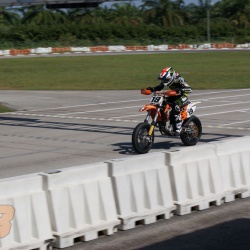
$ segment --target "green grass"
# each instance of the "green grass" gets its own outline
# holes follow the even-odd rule
[[[15,111],[12,109],[7,107],[0,103],[0,113],[7,112]]]
[[[49,57],[27,58],[5,58],[0,60],[0,90],[13,90],[113,90],[138,89],[149,86],[159,84],[157,77],[162,68],[170,65],[183,76],[193,89],[214,89],[237,88],[250,88],[250,51],[239,51],[227,52],[223,51],[221,52],[197,53],[177,53],[177,52],[154,54],[126,55],[87,56],[67,57]]]

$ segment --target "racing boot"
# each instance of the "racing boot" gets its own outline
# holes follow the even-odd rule
[[[179,115],[175,115],[175,129],[176,127],[175,131],[175,135],[178,136],[180,135],[182,128],[182,123],[181,116]]]

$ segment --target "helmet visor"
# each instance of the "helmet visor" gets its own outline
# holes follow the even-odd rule
[[[173,77],[168,77],[162,80],[164,81],[162,82],[166,83],[170,83],[173,79]]]

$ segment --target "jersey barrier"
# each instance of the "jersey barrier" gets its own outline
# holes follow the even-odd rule
[[[134,228],[138,225],[143,225],[154,223],[159,219],[169,219],[173,216],[190,214],[193,210],[200,210],[207,209],[211,206],[219,206],[226,202],[231,202],[238,198],[245,198],[250,196],[250,136],[246,136],[198,145],[194,147],[180,147],[174,150],[138,155],[120,159],[115,159],[94,164],[88,164],[41,173],[3,179],[0,180],[0,248],[4,250],[17,249],[37,249],[42,250],[55,248],[65,248],[71,246],[77,241],[88,241],[96,239],[101,235],[113,235],[118,230],[126,230]]]
[[[36,249],[45,250],[53,239],[50,216],[45,192],[43,189],[43,178],[37,174],[32,174],[23,176],[4,179],[0,180],[0,214],[2,214],[0,225],[0,249],[4,250],[11,249]],[[5,211],[8,213],[3,213],[3,207],[8,208],[9,206],[9,211]],[[2,235],[2,232],[7,230],[8,235]],[[7,220],[4,219],[6,215]]]
[[[45,188],[47,193],[48,203],[52,219],[52,227],[55,238],[54,246],[61,248],[72,246],[76,238],[85,241],[96,239],[101,231],[104,235],[110,235],[114,233],[116,229],[116,227],[120,222],[117,216],[112,187],[111,180],[108,175],[108,165],[105,163],[96,163],[98,164],[93,164],[74,167],[63,169],[56,172],[46,173],[42,174],[45,182]]]
[[[223,189],[220,170],[216,153],[216,149],[215,145],[208,145],[204,144],[193,147],[186,147],[170,152],[165,152],[166,156],[166,164],[169,169],[175,203],[177,207],[175,213],[179,215],[184,215],[192,212],[192,210],[201,210],[209,208],[212,205],[221,205],[225,199],[225,190]]]
[[[223,189],[227,191],[225,199],[226,202],[234,201],[236,197],[239,198],[245,198],[250,196],[250,136],[245,136],[247,137],[242,137],[231,139],[226,140],[218,142],[212,144],[216,146],[216,150],[220,168],[222,179]]]
[[[160,153],[156,153],[154,154],[148,154],[144,156],[137,156],[129,158],[114,160],[108,162],[110,167],[110,175],[112,179],[113,187],[118,212],[118,216],[121,221],[119,229],[124,230],[130,229],[135,227],[139,224],[148,224],[156,222],[158,218],[165,219],[169,219],[172,215],[175,208],[173,201],[169,176],[165,164],[164,154]]]

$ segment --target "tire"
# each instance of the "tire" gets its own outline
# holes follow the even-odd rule
[[[181,140],[185,146],[193,146],[197,144],[200,139],[202,132],[202,126],[200,121],[198,117],[194,116],[191,116],[191,117],[184,121],[182,127],[182,131],[183,131],[180,136]]]
[[[134,149],[137,153],[142,154],[149,153],[147,152],[151,149],[154,142],[154,131],[151,136],[148,135],[148,131],[149,131],[151,125],[147,123],[139,123],[135,128],[132,135],[132,144]]]

